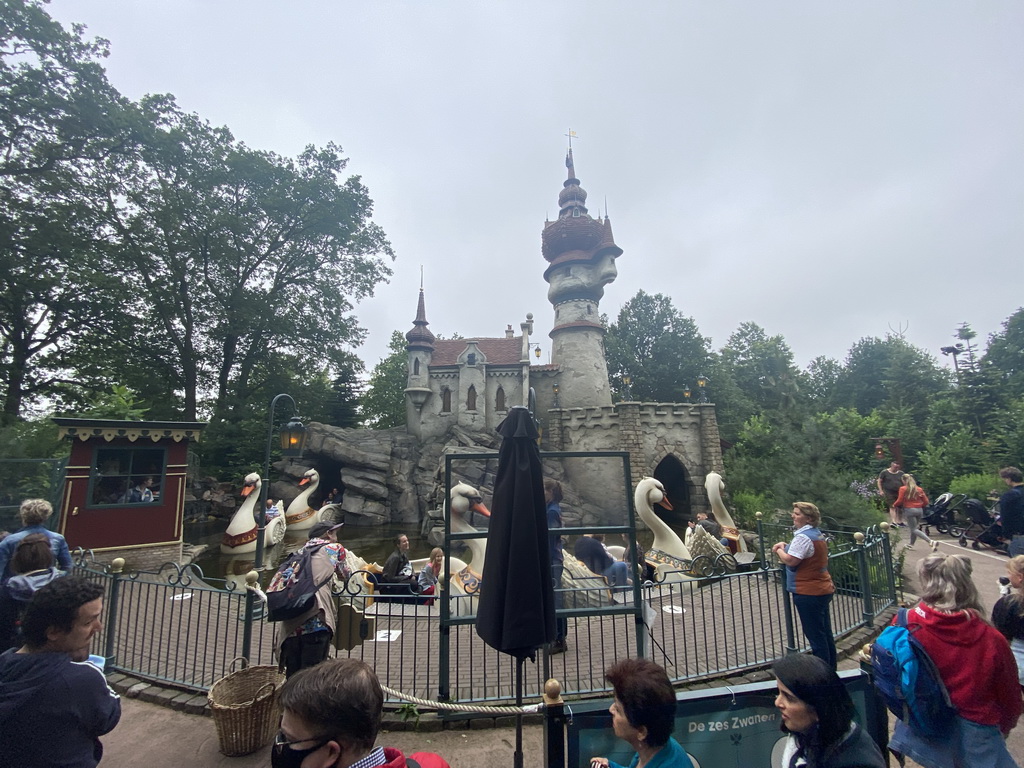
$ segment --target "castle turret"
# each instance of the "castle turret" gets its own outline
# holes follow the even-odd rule
[[[419,415],[431,392],[429,385],[429,368],[434,350],[435,335],[429,330],[425,314],[424,290],[421,285],[419,295],[417,313],[411,330],[406,333],[408,358],[407,385],[405,390],[407,415],[406,423],[414,433],[418,433]]]
[[[542,235],[542,255],[550,263],[543,276],[549,284],[548,298],[554,309],[554,326],[550,334],[552,341],[551,362],[560,366],[559,397],[562,408],[612,405],[603,342],[605,328],[600,318],[599,305],[605,286],[617,277],[615,260],[623,251],[614,243],[610,219],[590,216],[585,205],[587,194],[576,177],[571,146],[566,158],[568,177],[559,196],[559,218],[546,222]]]

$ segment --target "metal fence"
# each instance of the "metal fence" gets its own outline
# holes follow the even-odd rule
[[[619,657],[646,655],[665,666],[674,682],[693,681],[764,666],[788,652],[806,648],[780,567],[763,561],[751,570],[703,579],[639,585],[620,602],[597,607],[574,607],[571,600],[560,611],[567,619],[569,652],[554,656],[542,651],[535,665],[528,665],[523,694],[528,698],[540,697],[545,679],[558,678],[568,699],[609,691],[603,672]],[[232,660],[243,655],[255,664],[274,664],[275,625],[264,620],[252,592],[236,584],[204,578],[199,568],[169,564],[157,572],[121,573],[80,556],[75,570],[105,587],[106,623],[100,639],[110,669],[189,690],[203,691],[230,671]],[[486,646],[474,633],[472,609],[446,604],[446,592],[431,606],[418,597],[384,597],[371,593],[355,578],[342,594],[335,653],[361,658],[375,668],[384,685],[420,697],[470,703],[513,701],[514,661]],[[871,528],[861,540],[837,546],[829,561],[837,590],[830,609],[836,638],[868,625],[896,600],[890,541],[883,532]],[[762,540],[769,549],[773,540],[761,531]],[[442,623],[442,610],[451,620]]]

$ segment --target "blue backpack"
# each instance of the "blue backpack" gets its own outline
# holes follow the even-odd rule
[[[874,673],[874,685],[884,698],[888,709],[915,732],[926,737],[937,737],[949,734],[952,723],[957,713],[935,665],[907,623],[908,610],[902,607],[897,614],[897,623],[885,629],[872,645],[871,662]]]

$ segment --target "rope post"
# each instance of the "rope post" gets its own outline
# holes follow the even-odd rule
[[[259,577],[258,571],[250,570],[246,575],[245,605],[242,648],[242,655],[248,663],[250,658],[254,613],[255,596],[253,589],[258,581]]]
[[[565,739],[565,724],[564,703],[561,697],[561,684],[554,678],[546,680],[544,687],[544,695],[542,700],[545,708],[544,729],[545,760],[544,765],[548,768],[566,768]]]
[[[124,558],[117,557],[112,560],[110,572],[111,578],[109,599],[107,607],[106,626],[106,639],[104,653],[106,660],[106,665],[108,669],[116,664],[115,645],[117,633],[117,616],[119,603],[120,583],[123,577],[125,562]]]
[[[874,617],[872,594],[865,544],[865,534],[859,531],[854,534],[855,546],[854,550],[857,561],[859,578],[863,600],[863,626],[870,627]]]

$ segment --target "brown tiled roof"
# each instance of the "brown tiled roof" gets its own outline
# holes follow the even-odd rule
[[[434,342],[434,350],[431,360],[431,367],[457,365],[459,356],[464,352],[469,342],[474,342],[486,358],[486,364],[491,365],[508,365],[519,364],[521,360],[522,342],[522,336],[510,338],[485,338],[449,340],[439,339]]]

